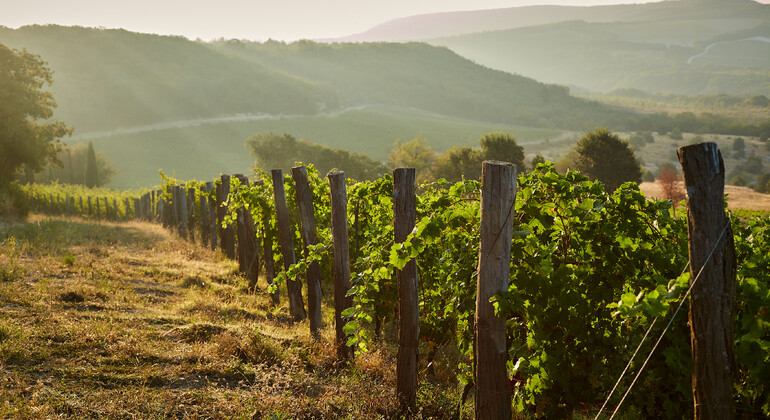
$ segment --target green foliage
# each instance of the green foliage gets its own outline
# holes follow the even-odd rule
[[[84,171],[84,184],[86,187],[91,188],[101,185],[99,175],[95,151],[92,142],[89,141],[88,146]]]
[[[50,165],[29,179],[24,180],[28,182],[48,183],[55,182],[66,184],[84,184],[88,152],[89,150],[88,144],[93,143],[89,141],[89,143],[80,142],[73,144],[68,144],[67,147],[59,151],[57,158],[61,163],[61,166]],[[100,187],[110,184],[112,178],[116,173],[116,168],[110,159],[101,151],[95,153],[97,172]]]
[[[287,171],[298,162],[311,162],[324,173],[336,168],[344,169],[347,175],[355,179],[373,179],[385,172],[384,166],[362,154],[353,153],[340,149],[335,149],[303,140],[298,141],[292,136],[288,134],[278,135],[271,132],[258,134],[248,139],[246,144],[250,149],[253,156],[257,159],[256,166],[262,170],[281,169]]]
[[[745,140],[740,137],[736,137],[738,138],[735,138],[732,144],[732,149],[735,151],[740,151],[744,150],[746,146],[745,144]]]
[[[451,148],[439,156],[432,169],[432,177],[435,179],[445,179],[450,182],[458,182],[463,179],[472,179],[476,180],[480,179],[481,173],[481,166],[484,159],[482,152],[475,148],[455,146]]]
[[[574,145],[575,155],[574,168],[588,177],[603,182],[608,191],[613,191],[625,182],[641,182],[641,167],[627,141],[622,140],[605,128],[597,128],[592,132],[588,132]]]
[[[400,139],[397,139],[387,157],[386,162],[389,169],[404,168],[412,167],[416,169],[416,173],[419,178],[424,179],[436,159],[436,155],[428,144],[426,138],[421,135],[416,137],[411,141],[405,143],[401,143]]]
[[[683,221],[670,218],[670,203],[646,200],[636,186],[627,183],[610,196],[606,194],[601,184],[592,182],[575,171],[560,176],[551,166],[540,165],[532,174],[520,178],[516,204],[517,220],[514,227],[510,288],[496,300],[499,313],[509,320],[511,339],[509,359],[517,364],[518,382],[516,401],[521,410],[527,407],[546,417],[562,417],[584,402],[599,400],[608,393],[615,375],[607,372],[620,372],[643,328],[649,323],[646,316],[656,316],[668,308],[664,305],[651,305],[644,319],[637,323],[629,323],[613,317],[611,305],[638,287],[657,289],[677,277],[687,258]],[[652,362],[657,375],[681,385],[679,389],[656,391],[647,403],[652,413],[663,398],[687,399],[688,389],[682,366],[666,366],[662,356]],[[638,399],[633,403],[643,407],[645,401]]]
[[[484,134],[479,141],[482,152],[483,160],[494,160],[508,162],[516,165],[519,172],[525,172],[524,155],[523,148],[517,144],[513,135],[506,133],[496,132]]]
[[[52,84],[52,72],[41,58],[24,50],[13,50],[0,43],[0,122],[0,188],[12,181],[13,176],[23,165],[33,171],[41,169],[46,163],[55,161],[56,153],[60,146],[59,138],[71,134],[72,129],[57,121],[48,122],[56,105],[51,92],[43,91],[44,86]]]

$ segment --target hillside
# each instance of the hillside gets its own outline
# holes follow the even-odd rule
[[[157,182],[157,169],[186,178],[209,178],[221,172],[246,172],[253,160],[244,150],[244,139],[264,129],[292,134],[333,147],[341,147],[382,160],[395,139],[409,140],[423,134],[439,152],[457,144],[476,145],[480,134],[500,129],[526,138],[541,128],[540,140],[556,136],[561,129],[586,130],[598,125],[620,126],[632,113],[571,96],[567,89],[481,66],[447,49],[420,43],[321,44],[306,41],[289,44],[277,42],[256,43],[235,40],[206,43],[183,38],[79,27],[31,26],[14,29],[0,27],[0,43],[40,55],[55,73],[52,90],[59,105],[53,116],[76,128],[71,142],[90,140],[114,162],[118,172],[112,186],[124,188],[150,186]]]
[[[647,91],[693,95],[727,93],[737,95],[770,94],[770,6],[747,0],[724,1],[685,0],[640,4],[584,7],[568,6],[533,6],[415,16],[384,23],[367,32],[341,39],[348,41],[387,41],[426,40],[434,45],[445,46],[475,62],[497,69],[534,78],[542,82],[555,83],[603,92],[621,88],[635,88]]]

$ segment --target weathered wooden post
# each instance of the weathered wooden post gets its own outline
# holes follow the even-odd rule
[[[312,191],[310,187],[306,167],[304,166],[294,166],[292,170],[292,177],[295,183],[296,199],[300,217],[300,224],[304,255],[306,258],[309,254],[308,246],[317,245],[316,226],[313,204]],[[322,325],[321,304],[322,295],[321,286],[321,274],[320,265],[316,260],[307,265],[306,277],[308,292],[308,313],[311,334],[317,338]]]
[[[82,218],[84,211],[84,206],[83,199],[82,195],[80,196],[79,197],[79,214]]]
[[[183,239],[187,240],[187,216],[186,193],[183,186],[178,185],[174,187],[174,205],[176,212],[176,228],[179,234]]]
[[[482,177],[480,243],[478,268],[474,342],[475,398],[475,419],[511,419],[511,394],[506,365],[507,359],[506,328],[506,320],[495,315],[493,305],[488,301],[497,293],[508,289],[508,282],[512,236],[517,171],[515,166],[509,163],[492,161],[484,161],[482,165]]]
[[[244,275],[248,281],[248,286],[249,290],[256,290],[259,273],[259,245],[256,236],[253,219],[250,210],[245,208],[238,209],[239,227],[239,241],[240,261]],[[249,187],[249,181],[246,176],[240,175],[239,177],[242,187]]]
[[[678,148],[678,157],[682,166],[686,193],[691,283],[697,278],[697,283],[692,286],[689,317],[693,365],[692,380],[695,419],[732,419],[734,414],[732,407],[733,378],[736,372],[733,349],[732,320],[731,314],[735,296],[736,260],[733,235],[729,219],[725,214],[723,201],[725,173],[723,160],[716,143],[703,143]]]
[[[351,286],[350,271],[350,256],[347,219],[347,200],[345,178],[344,172],[336,171],[328,174],[330,184],[331,206],[331,223],[333,247],[334,271],[335,343],[337,357],[342,360],[349,359],[352,355],[352,350],[347,344],[347,338],[343,330],[344,324],[341,313],[352,305],[352,299],[346,295]]]
[[[113,217],[115,221],[117,221],[119,220],[119,216],[117,200],[116,198],[113,198],[113,213],[114,211]]]
[[[201,243],[204,248],[209,248],[209,237],[211,230],[209,224],[210,220],[209,215],[209,209],[206,186],[202,185],[199,188],[199,200],[200,226],[200,233]]]
[[[419,314],[416,263],[413,258],[400,270],[396,270],[398,282],[399,310],[399,326],[397,364],[397,396],[401,413],[416,413],[417,371],[419,328]],[[416,221],[416,207],[415,186],[416,168],[398,168],[393,171],[393,198],[395,243],[403,243],[414,228]]]
[[[195,244],[195,207],[195,189],[190,186],[187,190],[187,218],[186,218],[188,237],[190,242]]]
[[[88,196],[87,198],[88,210],[88,215],[90,219],[93,215],[92,207],[92,203],[91,196]]]
[[[284,270],[296,262],[295,258],[293,241],[287,204],[286,199],[283,174],[281,169],[273,169],[271,173],[273,185],[279,241],[283,258]],[[301,283],[295,278],[287,278],[287,288],[290,314],[295,320],[305,319],[306,313],[301,292]]]
[[[244,209],[241,208],[235,211],[235,230],[236,259],[239,265],[239,272],[246,274],[247,257],[242,246],[245,245],[244,241],[246,239]],[[248,185],[248,180],[243,174],[235,174],[231,177],[238,180],[241,186],[244,185],[244,180]]]
[[[235,253],[235,236],[234,227],[231,225],[227,225],[226,227],[222,227],[222,223],[229,211],[225,203],[227,202],[230,191],[230,175],[220,175],[221,183],[216,185],[217,203],[217,226],[219,227],[220,237],[220,245],[225,254],[229,259],[234,260],[236,256]]]
[[[218,208],[217,204],[215,187],[214,186],[214,182],[210,181],[206,183],[206,188],[207,194],[214,190],[215,196],[208,199],[209,211],[209,226],[211,230],[209,232],[209,244],[212,251],[216,250],[218,241],[218,233],[217,218]]]

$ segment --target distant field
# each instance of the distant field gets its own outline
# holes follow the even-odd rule
[[[561,131],[495,124],[445,117],[421,111],[379,106],[349,111],[341,114],[317,117],[291,116],[256,121],[217,123],[98,137],[91,139],[96,149],[106,154],[114,163],[118,171],[110,187],[121,189],[152,186],[159,183],[158,169],[181,179],[210,179],[222,173],[247,173],[255,161],[243,144],[247,138],[257,133],[267,131],[291,134],[297,138],[365,154],[375,159],[384,160],[396,139],[407,141],[419,135],[423,135],[434,150],[443,151],[455,145],[478,147],[478,138],[486,132],[501,131],[512,133],[521,144],[540,143],[546,139],[559,137]]]
[[[770,211],[770,194],[763,194],[757,193],[751,189],[746,187],[741,187],[726,185],[725,189],[728,199],[728,208],[731,210],[745,210]],[[646,196],[662,199],[663,197],[660,186],[657,182],[647,182],[640,184],[640,189],[644,192]]]

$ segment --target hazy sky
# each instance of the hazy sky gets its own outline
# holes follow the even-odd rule
[[[199,38],[206,40],[222,37],[263,41],[269,38],[288,41],[305,38],[337,37],[361,32],[390,19],[418,14],[447,11],[489,9],[535,4],[587,5],[595,4],[641,3],[645,0],[110,0],[109,0],[0,0],[0,25],[14,28],[25,25],[51,23],[92,27],[123,28],[131,31],[160,34],[182,35],[192,39]]]

